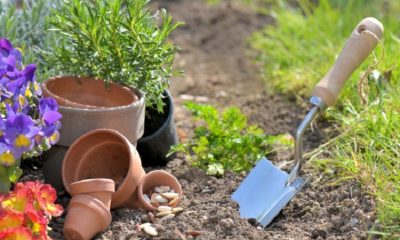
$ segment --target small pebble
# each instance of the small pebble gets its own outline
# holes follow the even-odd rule
[[[153,213],[149,212],[148,215],[149,218],[152,223],[155,223],[156,221],[156,220]]]
[[[343,205],[347,207],[351,207],[354,203],[355,202],[351,199],[348,198],[343,200]]]
[[[195,230],[189,230],[185,231],[185,234],[188,235],[195,237],[201,235],[201,231]]]
[[[151,226],[151,224],[149,223],[144,223],[140,225],[139,226],[140,230],[145,229],[143,228],[147,226]]]
[[[169,206],[173,206],[177,204],[178,203],[180,199],[179,196],[171,200],[168,204]]]
[[[171,207],[167,206],[159,206],[157,210],[160,212],[170,211],[173,209]]]
[[[159,194],[155,193],[154,192],[151,196],[151,202],[150,202],[153,206],[158,207],[160,205],[158,201],[156,199],[157,196],[161,196]]]
[[[172,211],[162,211],[164,212],[160,212],[156,214],[156,217],[162,217],[166,216],[170,214],[174,214],[173,213]]]
[[[204,224],[208,224],[209,222],[209,217],[205,215],[201,217],[201,223]]]
[[[161,193],[165,193],[170,191],[171,189],[171,187],[167,186],[161,186],[159,187],[161,191]]]
[[[219,222],[222,227],[226,229],[230,229],[234,226],[234,222],[231,218],[228,218],[220,220],[220,222]]]
[[[162,221],[163,221],[174,218],[175,216],[175,214],[169,214],[165,216],[160,219]]]
[[[149,235],[153,237],[158,236],[158,232],[155,228],[150,225],[146,225],[144,228],[144,231]]]
[[[177,193],[165,192],[167,193],[162,193],[161,195],[166,198],[170,200],[171,200],[179,196],[179,194]]]
[[[173,208],[172,211],[174,213],[179,213],[183,211],[184,209],[181,207],[175,207],[177,208]]]
[[[168,200],[162,196],[161,195],[157,195],[155,198],[156,201],[160,203],[168,203]]]

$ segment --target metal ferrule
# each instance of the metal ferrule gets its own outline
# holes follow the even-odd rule
[[[304,133],[308,126],[310,126],[311,122],[317,117],[319,113],[324,111],[326,109],[326,105],[323,100],[315,96],[310,97],[310,102],[313,106],[307,114],[302,122],[297,129],[295,136],[295,164],[291,170],[286,183],[286,186],[288,186],[292,183],[298,178],[300,170],[302,165],[303,145],[303,139]]]

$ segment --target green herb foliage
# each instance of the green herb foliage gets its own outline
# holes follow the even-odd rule
[[[221,113],[214,107],[210,105],[202,105],[190,102],[185,104],[185,107],[191,111],[195,120],[200,124],[194,131],[194,136],[188,142],[179,144],[172,148],[171,153],[180,152],[186,154],[194,166],[204,170],[209,174],[219,176],[223,175],[225,170],[230,170],[236,172],[249,171],[254,165],[254,163],[272,151],[271,144],[278,140],[279,137],[273,136],[267,136],[259,127],[252,125],[248,125],[246,116],[236,107],[230,107],[226,109]]]
[[[165,10],[159,11],[160,19],[151,13],[147,6],[149,0],[101,0],[95,1],[63,0],[60,9],[52,12],[51,22],[52,28],[59,36],[57,43],[49,53],[47,60],[60,72],[66,74],[93,76],[104,80],[108,82],[112,81],[139,89],[146,94],[147,106],[156,106],[158,110],[162,112],[162,93],[169,85],[169,77],[173,74],[172,66],[174,59],[176,48],[172,43],[166,40],[170,33],[181,23],[172,23],[172,18]]]

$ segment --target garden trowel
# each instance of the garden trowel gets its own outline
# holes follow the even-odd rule
[[[302,187],[305,181],[299,175],[302,162],[302,153],[303,149],[302,142],[305,130],[316,117],[328,107],[333,105],[345,82],[367,57],[372,51],[380,40],[383,33],[383,26],[379,21],[371,17],[364,19],[359,23],[350,36],[336,62],[327,74],[315,87],[310,102],[312,107],[298,128],[295,135],[295,164],[289,174],[273,165],[268,159],[262,157],[241,184],[237,190],[233,193],[232,199],[239,203],[241,217],[246,218],[255,218],[264,228],[268,225],[288,203]]]

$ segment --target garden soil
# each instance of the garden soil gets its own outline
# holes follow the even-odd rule
[[[121,209],[112,211],[113,222],[107,230],[97,235],[95,239],[115,239],[122,240],[151,239],[255,239],[330,239],[367,239],[367,231],[375,219],[375,204],[372,198],[365,194],[356,182],[349,181],[339,184],[332,184],[333,180],[312,168],[310,164],[305,164],[302,174],[308,180],[304,188],[265,230],[252,219],[240,219],[238,205],[229,198],[246,175],[228,172],[223,178],[212,177],[189,165],[184,156],[179,155],[163,168],[176,176],[181,184],[184,192],[184,197],[180,205],[186,210],[173,218],[154,222],[160,235],[153,238],[138,230],[138,224],[152,221],[147,212],[135,209]],[[307,106],[278,95],[271,95],[268,91],[266,83],[260,79],[259,69],[251,60],[251,53],[248,46],[248,37],[255,31],[268,24],[274,24],[273,18],[260,15],[244,7],[233,3],[225,2],[216,6],[209,6],[199,0],[162,0],[154,2],[154,8],[162,7],[167,9],[176,20],[186,22],[184,26],[174,32],[170,39],[181,47],[175,63],[186,74],[171,79],[171,90],[176,106],[175,115],[180,141],[189,139],[195,126],[189,114],[181,105],[187,100],[214,105],[221,109],[227,106],[239,106],[248,117],[250,122],[259,126],[269,134],[292,134],[306,113]],[[324,126],[316,128],[306,133],[306,149],[310,150],[330,139],[324,135]],[[289,151],[280,151],[268,157],[277,165],[287,170],[292,164],[293,154]],[[33,161],[24,163],[25,176],[21,180],[43,179],[40,169],[40,162]],[[50,236],[56,239],[62,239],[63,217],[52,220]],[[58,201],[66,208],[70,197],[60,191]],[[271,183],[260,183],[260,192]]]

